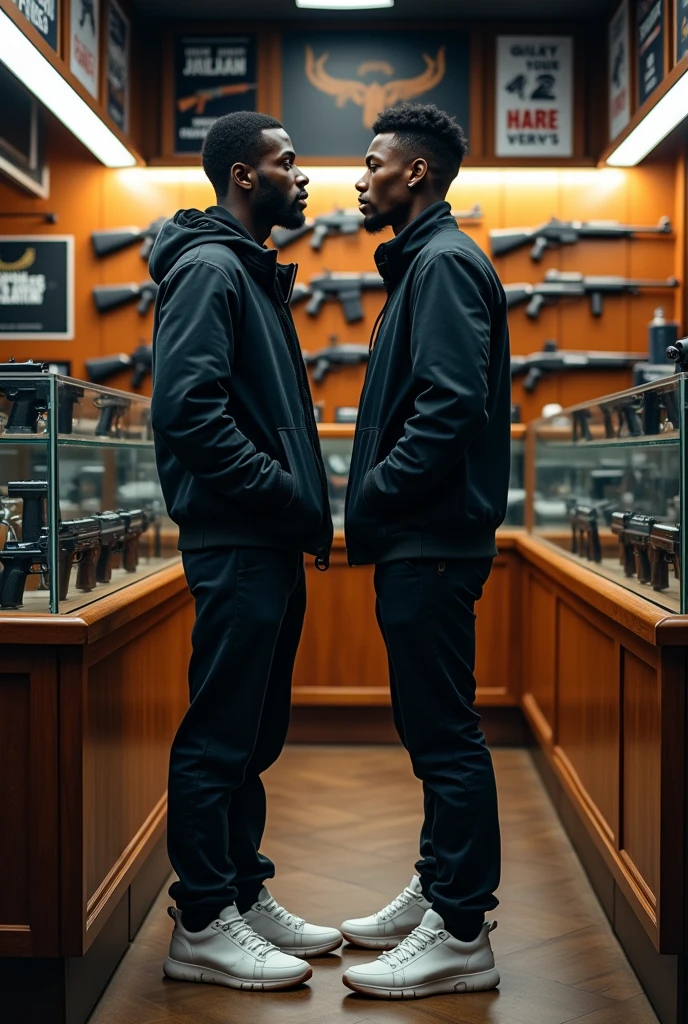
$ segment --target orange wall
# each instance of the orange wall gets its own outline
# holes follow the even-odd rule
[[[91,230],[130,224],[146,225],[154,218],[188,206],[204,207],[214,200],[209,185],[195,169],[138,169],[115,171],[103,168],[60,126],[52,123],[50,139],[51,197],[45,201],[30,198],[0,180],[0,210],[54,210],[60,219],[56,225],[37,227],[34,221],[11,220],[0,226],[1,232],[74,234],[76,243],[76,336],[74,342],[0,342],[0,358],[71,358],[74,375],[81,376],[85,357],[132,350],[140,341],[151,340],[152,313],[141,319],[133,306],[103,316],[96,313],[90,292],[94,284],[144,280],[148,274],[136,248],[98,261],[92,254],[89,238]],[[629,223],[655,224],[662,214],[680,220],[677,237],[604,243],[589,242],[548,252],[540,265],[531,262],[526,250],[502,258],[495,264],[504,282],[539,281],[548,267],[636,277],[665,278],[681,269],[683,245],[683,179],[672,165],[662,164],[630,170],[561,169],[532,171],[464,169],[449,196],[454,209],[480,203],[485,215],[482,223],[465,229],[486,249],[489,228],[537,224],[554,215],[564,219],[609,218]],[[682,307],[682,291],[671,293],[643,293],[639,298],[609,298],[603,318],[594,320],[586,302],[572,301],[544,309],[537,323],[529,321],[522,307],[511,312],[511,329],[513,353],[525,354],[539,350],[546,339],[556,339],[562,347],[645,351],[647,324],[657,303],[674,317]],[[285,251],[282,260],[300,263],[299,281],[321,270],[374,270],[374,248],[390,235],[359,235],[327,240],[321,253],[314,253],[304,238]],[[317,319],[308,318],[302,305],[294,311],[303,348],[311,351],[324,347],[332,335],[341,341],[366,342],[383,297],[381,292],[364,295],[365,322],[347,326],[338,305],[326,305]],[[630,385],[630,373],[612,373],[599,376],[555,377],[541,383],[534,396],[523,396],[516,381],[513,400],[521,402],[525,420],[537,414],[545,401],[559,400],[565,404]],[[339,206],[355,206],[356,168],[348,169],[334,181],[332,168],[313,170],[308,211],[313,216]],[[363,377],[362,368],[332,374],[324,384],[313,388],[315,401],[324,400],[328,420],[336,404],[356,404]],[[126,386],[126,375],[116,383]]]

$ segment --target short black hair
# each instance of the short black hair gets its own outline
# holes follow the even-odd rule
[[[447,187],[456,176],[468,149],[468,143],[463,130],[456,120],[433,104],[420,104],[407,103],[387,109],[379,114],[372,127],[374,134],[394,134],[397,138],[397,144],[410,157],[423,156],[440,184]]]
[[[239,111],[227,114],[217,119],[211,126],[205,138],[202,150],[203,169],[213,186],[218,197],[222,199],[227,195],[231,167],[239,161],[254,167],[258,164],[268,147],[262,133],[266,130],[283,127],[281,122],[270,116],[258,112],[246,111]]]

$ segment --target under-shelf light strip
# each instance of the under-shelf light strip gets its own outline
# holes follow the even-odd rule
[[[684,73],[606,160],[607,164],[613,167],[632,167],[638,164],[682,121],[688,116],[688,73]]]
[[[126,147],[91,108],[30,41],[5,12],[0,10],[0,60],[26,87],[47,108],[107,167],[132,167],[138,162]]]

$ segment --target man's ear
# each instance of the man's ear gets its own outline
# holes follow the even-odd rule
[[[408,181],[408,187],[411,188],[416,185],[426,177],[428,170],[428,165],[426,160],[422,158],[417,158],[413,163],[411,167],[411,175]]]
[[[239,188],[249,191],[253,188],[254,184],[253,177],[254,172],[252,168],[245,164],[237,162],[232,167],[230,171],[230,182]]]

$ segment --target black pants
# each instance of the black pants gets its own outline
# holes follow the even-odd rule
[[[248,547],[183,552],[184,571],[196,604],[196,620],[192,635],[193,651],[189,668],[190,705],[172,744],[169,775],[168,846],[170,860],[179,878],[169,889],[190,928],[199,930],[215,919],[223,908],[235,902],[241,913],[253,904],[265,880],[274,876],[274,864],[258,852],[266,820],[266,797],[260,775],[277,759],[285,743],[290,713],[292,672],[307,603],[302,553]]]
[[[410,756],[414,773],[423,783],[425,816],[421,834],[421,858],[416,866],[426,897],[454,935],[468,942],[478,934],[486,912],[495,908],[498,902],[494,895],[500,879],[500,839],[496,790],[492,761],[474,707],[475,621],[474,606],[490,573],[491,558],[446,561],[402,560],[376,565],[377,618],[388,650],[394,720],[401,739]]]

